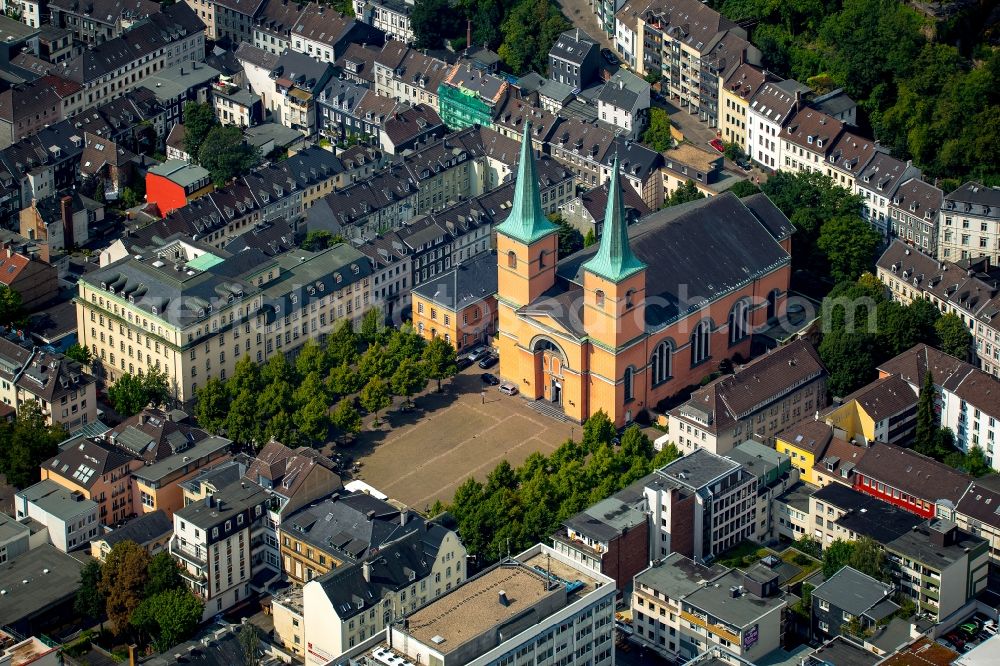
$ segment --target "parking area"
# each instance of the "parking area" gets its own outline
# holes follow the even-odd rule
[[[961,653],[968,652],[997,633],[997,622],[983,613],[977,612],[957,625],[951,630],[937,639],[940,644]]]
[[[522,397],[502,395],[497,386],[485,385],[479,376],[485,371],[474,364],[450,381],[442,393],[428,393],[416,400],[417,408],[411,411],[390,412],[382,429],[368,430],[360,435],[350,454],[362,465],[356,476],[389,496],[419,510],[424,510],[437,500],[450,501],[457,487],[470,476],[482,480],[504,458],[516,467],[534,452],[550,453],[568,438],[580,434],[579,426],[549,418],[530,408]]]

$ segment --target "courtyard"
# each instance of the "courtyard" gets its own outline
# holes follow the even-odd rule
[[[520,396],[509,397],[501,394],[496,387],[485,387],[480,378],[481,370],[472,367],[443,385],[443,393],[436,393],[434,382],[429,383],[428,391],[416,399],[416,408],[406,411],[399,410],[399,402],[384,418],[381,428],[373,429],[368,418],[365,429],[345,451],[361,464],[361,470],[354,475],[390,497],[418,510],[425,510],[437,500],[450,502],[456,489],[470,476],[482,480],[505,458],[515,467],[535,451],[548,455],[571,436],[581,437],[580,426],[559,421],[537,412]]]

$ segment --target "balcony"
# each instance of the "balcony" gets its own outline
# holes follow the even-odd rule
[[[563,531],[553,534],[552,538],[556,541],[565,545],[571,549],[575,550],[593,558],[602,559],[605,549],[599,544],[592,547],[582,541],[572,538]]]
[[[169,543],[169,551],[172,555],[201,569],[207,568],[207,560],[193,549],[187,546],[181,545],[177,537],[172,537]]]

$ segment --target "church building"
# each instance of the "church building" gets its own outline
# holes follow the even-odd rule
[[[618,427],[627,424],[641,413],[714,372],[723,358],[749,359],[752,330],[783,314],[790,280],[790,222],[762,193],[741,199],[730,193],[660,210],[627,227],[617,160],[611,174],[603,234],[598,244],[559,259],[557,228],[543,213],[530,138],[526,124],[511,213],[497,228],[497,241],[500,374],[529,399],[546,400],[572,420],[582,421],[603,408]]]

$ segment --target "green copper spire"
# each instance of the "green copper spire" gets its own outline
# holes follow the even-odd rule
[[[619,161],[616,155],[608,188],[608,196],[603,231],[598,250],[593,257],[583,264],[583,268],[598,276],[617,283],[646,268],[646,264],[635,257],[630,248],[619,180]]]
[[[528,244],[534,243],[547,235],[557,231],[557,227],[545,216],[541,204],[538,179],[536,173],[530,133],[531,122],[525,122],[522,140],[520,159],[514,196],[511,211],[506,220],[497,227],[497,232],[523,243]]]

